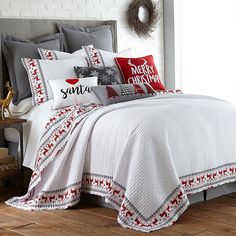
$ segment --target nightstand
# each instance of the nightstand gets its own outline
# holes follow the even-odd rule
[[[20,135],[19,146],[20,144],[20,156],[15,156],[15,165],[11,166],[11,168],[8,168],[7,165],[0,164],[0,178],[5,177],[16,175],[20,175],[22,177],[21,180],[22,180],[21,187],[22,187],[24,183],[22,182],[23,180],[23,173],[22,169],[23,157],[23,123],[27,122],[27,120],[26,119],[12,118],[5,118],[5,120],[0,120],[0,129],[11,128],[17,129]]]

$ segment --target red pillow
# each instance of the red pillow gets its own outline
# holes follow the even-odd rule
[[[156,90],[165,90],[165,88],[163,84],[162,84],[159,76],[158,71],[154,63],[154,60],[152,55],[148,55],[148,56],[137,58],[115,58],[115,60],[120,70],[124,80],[124,82],[129,84],[132,83],[149,83],[155,91]]]

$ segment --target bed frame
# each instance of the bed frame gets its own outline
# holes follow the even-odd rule
[[[48,19],[22,19],[4,18],[0,18],[0,33],[6,34],[18,37],[24,39],[32,40],[39,37],[49,35],[58,32],[56,24],[58,23],[62,23],[70,25],[78,25],[82,27],[87,27],[103,25],[112,25],[113,27],[112,34],[113,32],[113,51],[116,52],[118,48],[117,43],[117,22],[114,20],[105,21],[85,20],[70,20]],[[189,197],[191,203],[202,201],[208,199],[214,198],[218,196],[230,193],[235,192],[236,186],[236,182],[234,183],[225,185],[208,190],[206,195],[206,191],[195,194]],[[4,97],[6,92],[4,88],[5,82],[9,80],[8,71],[3,57],[0,43],[0,50],[1,54],[0,59],[0,98]],[[87,196],[81,200],[85,199],[93,203],[107,207],[109,207],[109,204],[104,203],[104,199],[96,196]],[[0,147],[2,144],[4,139],[3,134],[0,133]]]

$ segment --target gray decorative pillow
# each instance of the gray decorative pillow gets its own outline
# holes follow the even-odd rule
[[[31,97],[31,92],[27,74],[21,62],[21,58],[27,58],[40,59],[40,56],[38,52],[38,48],[42,48],[56,50],[61,51],[63,48],[63,37],[61,33],[45,37],[35,40],[35,43],[25,40],[21,39],[11,36],[2,36],[2,49],[8,69],[11,83],[15,92],[13,99],[13,104],[17,105],[21,101],[26,98]]]
[[[138,84],[126,84],[116,85],[96,86],[92,87],[92,91],[94,92],[104,106],[111,104],[128,101],[138,99],[154,96],[156,95],[156,93],[151,86],[147,83],[140,83]]]
[[[118,68],[115,66],[111,66],[113,67],[74,67],[76,73],[79,78],[88,77],[98,77],[98,84],[101,85],[110,85],[121,84]]]
[[[77,26],[73,26],[61,24],[58,24],[59,32],[63,33],[64,39],[65,48],[66,52],[68,52],[73,53],[73,52],[82,48],[82,46],[89,45],[94,45],[95,48],[98,48],[107,51],[113,51],[114,47],[112,37],[112,26],[110,25],[106,25],[88,28],[84,28]]]

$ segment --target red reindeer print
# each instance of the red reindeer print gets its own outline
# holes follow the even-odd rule
[[[66,132],[65,129],[61,129],[63,130],[59,130],[59,133],[60,135]]]
[[[32,72],[32,74],[33,76],[37,75],[38,71],[37,73],[37,69],[34,69]],[[34,78],[35,78],[36,77],[34,77]]]
[[[171,212],[171,207],[168,205],[166,209],[167,212]]]
[[[182,200],[183,198],[183,192],[181,191],[178,195],[178,199]]]
[[[172,200],[171,203],[173,205],[178,205],[178,202],[176,198]]]
[[[132,212],[128,210],[126,213],[126,217],[132,217],[133,215],[133,213]]]
[[[38,91],[37,89],[37,93],[41,95],[43,94],[43,92],[40,88]]]
[[[44,98],[40,98],[39,103],[43,103],[44,102]]]
[[[121,211],[126,211],[126,207],[123,203],[121,207],[122,208]]]
[[[35,81],[39,81],[40,80],[38,76],[34,76],[33,78]]]
[[[216,172],[212,174],[212,178],[215,179],[217,177],[217,173]]]
[[[75,196],[76,196],[78,191],[75,189],[71,189],[71,194]]]
[[[161,213],[160,212],[160,217],[163,218],[163,217],[167,217],[167,215],[166,210],[164,211]]]
[[[66,127],[69,128],[70,128],[71,124],[72,123],[68,120],[66,124]]]
[[[100,186],[104,185],[104,180],[100,180]]]
[[[115,190],[114,188],[113,195],[117,195],[121,192],[119,190]]]
[[[187,181],[182,181],[182,184],[185,188],[187,185]]]
[[[58,197],[61,201],[64,199],[64,195],[59,194]]]
[[[94,181],[96,186],[100,185],[99,184],[99,180],[98,179],[94,179],[96,180]]]
[[[54,141],[56,142],[59,137],[58,133],[57,135],[56,133],[54,136]]]
[[[156,218],[152,221],[153,226],[154,225],[157,225],[158,221]]]
[[[41,199],[45,202],[47,202],[48,198],[47,196],[42,196],[42,198]]]
[[[43,155],[46,155],[47,154],[49,150],[48,149],[44,147],[43,150]]]
[[[51,203],[54,199],[55,201],[55,195],[53,195],[49,197],[49,200]]]
[[[210,181],[212,178],[212,174],[207,174],[207,177]]]
[[[189,184],[190,186],[194,183],[194,179],[190,179],[192,180],[189,180]]]
[[[33,67],[36,67],[36,63],[32,60],[29,60],[29,65]]]
[[[138,225],[142,224],[141,223],[139,219],[137,217],[135,220],[135,224]]]
[[[67,198],[69,194],[68,190],[65,194],[65,198]]]

